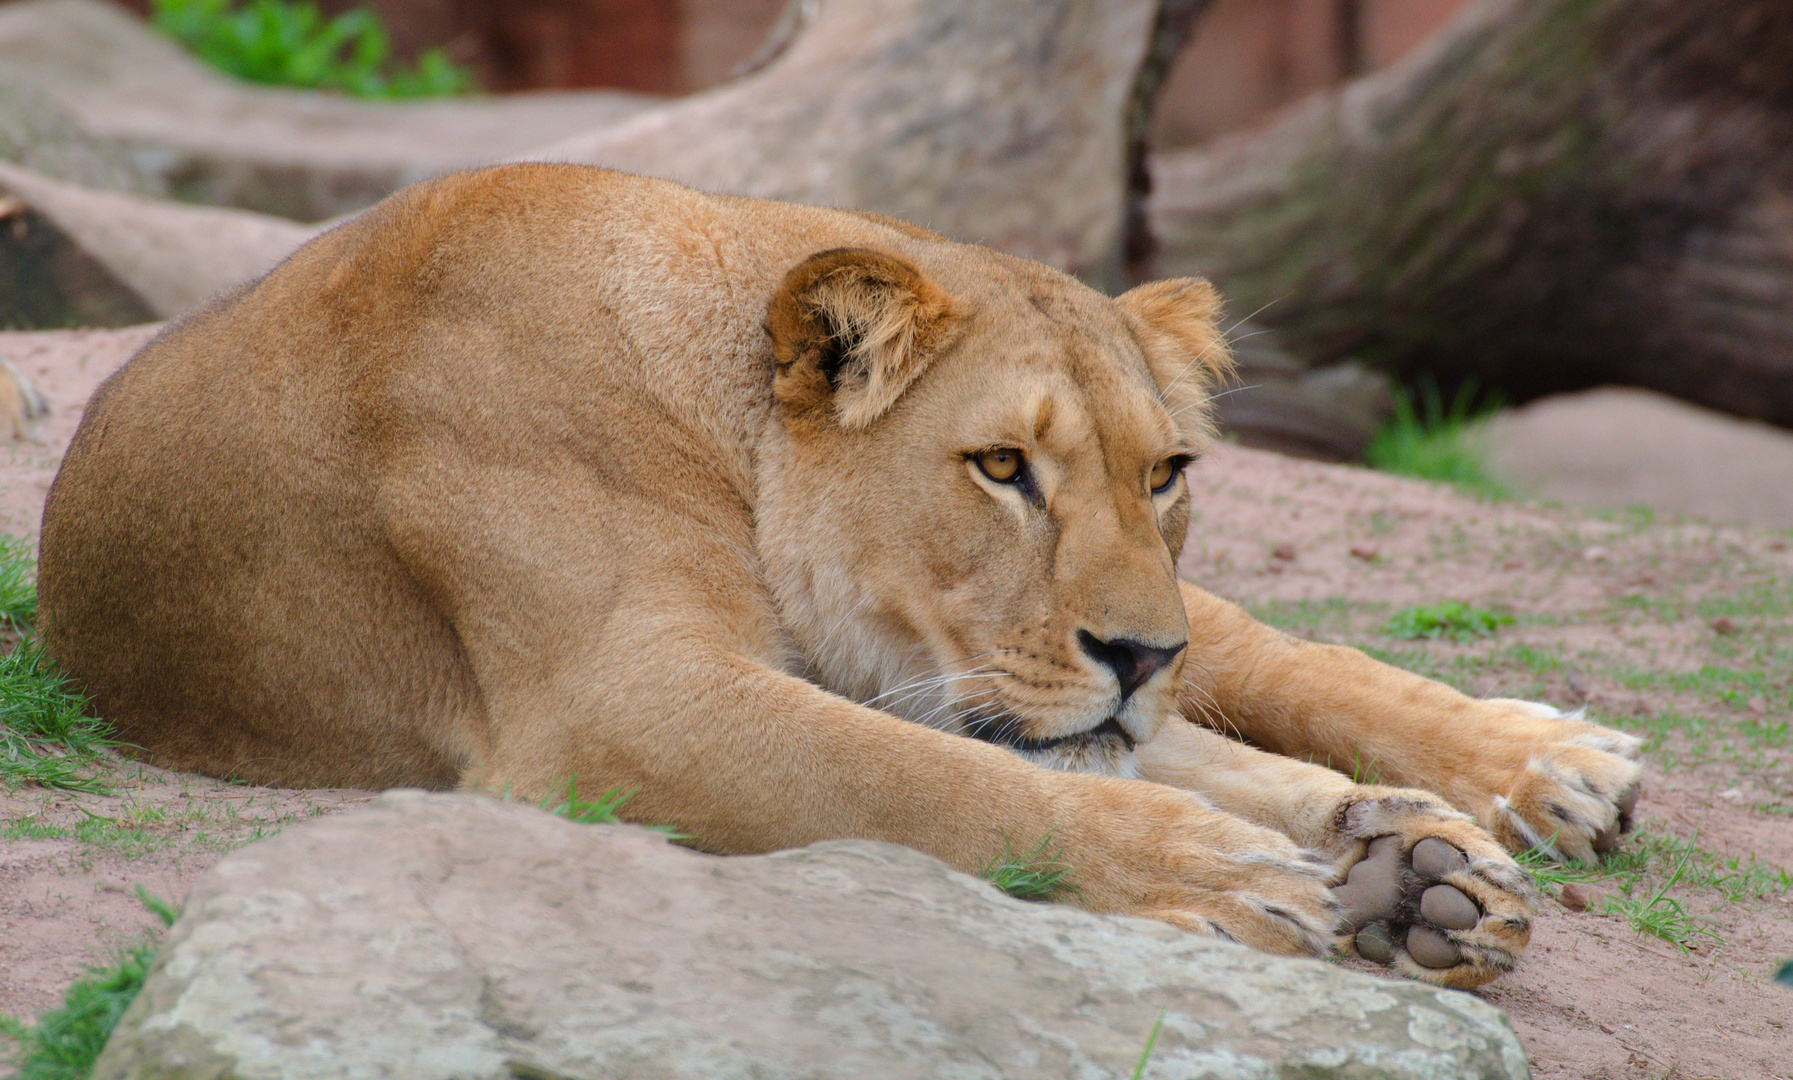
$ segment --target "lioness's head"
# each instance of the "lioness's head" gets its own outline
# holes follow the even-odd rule
[[[998,743],[1053,767],[1129,774],[1133,750],[1174,707],[1188,630],[1173,567],[1188,525],[1189,495],[1182,470],[1212,439],[1205,401],[1228,362],[1211,286],[1193,278],[1152,283],[1113,300],[1045,267],[976,249],[941,244],[926,262],[858,247],[820,252],[792,268],[770,302],[765,325],[778,363],[774,386],[780,420],[760,460],[759,551],[804,676],[839,694],[925,724]]]

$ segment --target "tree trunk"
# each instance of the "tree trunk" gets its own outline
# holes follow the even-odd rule
[[[1403,375],[1429,371],[1448,381],[1472,377],[1517,399],[1610,382],[1648,387],[1731,412],[1793,427],[1793,7],[1782,0],[1484,0],[1400,65],[1306,104],[1273,127],[1205,149],[1157,156],[1150,221],[1160,247],[1153,269],[1158,274],[1200,273],[1214,278],[1240,314],[1256,310],[1313,363],[1354,356]]]
[[[248,209],[303,221],[317,221],[360,210],[404,184],[449,171],[481,165],[607,123],[661,103],[651,96],[611,91],[555,92],[401,101],[367,101],[343,94],[257,85],[223,75],[116,4],[97,0],[17,0],[0,4],[0,78],[31,84],[79,122],[90,136],[114,145],[165,194],[191,202]],[[76,179],[54,170],[39,169],[63,181]]]
[[[1122,287],[1128,193],[1126,162],[1144,131],[1134,100],[1155,90],[1168,44],[1210,0],[1017,0],[831,0],[801,5],[799,19],[759,69],[723,87],[635,114],[518,157],[592,163],[675,179],[706,190],[881,212],[1054,265],[1104,288]],[[278,217],[96,193],[0,164],[0,184],[163,316],[172,316],[196,299],[259,271],[317,230]],[[139,122],[136,132],[179,129],[177,109],[160,122]],[[41,6],[41,14],[85,11],[66,1]],[[133,141],[133,151],[153,157],[155,147]],[[488,161],[514,152],[498,147]]]
[[[763,67],[729,84],[541,148],[521,159],[588,162],[673,179],[705,190],[875,211],[1053,265],[1108,289],[1122,286],[1129,112],[1154,37],[1181,26],[1179,19],[1159,20],[1159,0],[833,0],[804,5],[793,37]],[[1178,8],[1200,9],[1208,0],[1173,0]]]

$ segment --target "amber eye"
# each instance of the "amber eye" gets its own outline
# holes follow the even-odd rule
[[[1179,459],[1172,457],[1159,462],[1152,470],[1149,476],[1149,482],[1151,489],[1154,494],[1162,493],[1171,486],[1179,472]]]
[[[1000,483],[1014,483],[1020,474],[1024,458],[1019,450],[1003,448],[984,451],[976,455],[975,460],[980,470],[991,480]]]

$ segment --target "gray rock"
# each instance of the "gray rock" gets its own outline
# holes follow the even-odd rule
[[[122,326],[154,319],[154,313],[137,293],[83,249],[55,222],[7,191],[0,189],[0,325],[9,328],[59,328],[67,326]],[[153,179],[142,174],[119,145],[91,133],[64,108],[31,85],[8,77],[0,66],[0,162],[23,166],[48,178],[98,190],[153,195],[164,193]]]
[[[1793,433],[1755,420],[1740,419],[1644,389],[1608,387],[1543,398],[1493,418],[1482,434],[1490,475],[1520,494],[1587,506],[1615,509],[1644,506],[1663,513],[1683,513],[1712,520],[1772,529],[1793,529]]]
[[[118,143],[93,134],[65,108],[31,84],[9,75],[0,65],[0,160],[18,164],[50,177],[90,188],[154,195],[167,194],[155,180],[143,174]]]
[[[0,161],[0,190],[36,217],[27,224],[58,239],[55,249],[91,265],[91,271],[70,287],[71,303],[82,312],[99,305],[130,306],[114,298],[119,292],[133,297],[142,317],[171,317],[209,296],[266,272],[316,232],[312,227],[246,211],[188,205],[115,191],[100,191],[58,181]],[[123,325],[95,317],[85,325]]]
[[[1126,117],[1136,76],[1150,40],[1159,5],[1155,0],[863,0],[820,4],[780,55],[747,77],[531,151],[527,159],[584,162],[670,178],[703,190],[874,211],[1066,270],[1103,289],[1120,291],[1125,198]]]
[[[1230,330],[1236,367],[1235,384],[1215,397],[1215,410],[1223,430],[1247,446],[1315,460],[1342,461],[1356,459],[1369,444],[1377,428],[1394,414],[1394,394],[1389,376],[1351,361],[1313,369],[1296,357],[1277,331],[1243,320]]]
[[[757,858],[693,854],[639,828],[579,826],[530,808],[474,796],[392,792],[365,811],[304,825],[226,857],[196,885],[143,992],[123,1019],[95,1071],[95,1078],[596,1078],[1117,1078],[1129,1075],[1161,1008],[1164,1028],[1145,1075],[1158,1078],[1377,1077],[1526,1077],[1525,1057],[1499,1011],[1466,994],[1361,976],[1320,962],[1275,958],[1187,935],[1165,925],[1013,900],[927,856],[890,844],[843,840]]]

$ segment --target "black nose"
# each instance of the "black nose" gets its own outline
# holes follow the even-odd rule
[[[1078,636],[1079,643],[1087,654],[1098,663],[1111,669],[1118,679],[1123,702],[1156,673],[1171,663],[1186,646],[1186,642],[1168,648],[1154,647],[1135,640],[1120,638],[1106,642],[1085,631],[1079,630]]]

